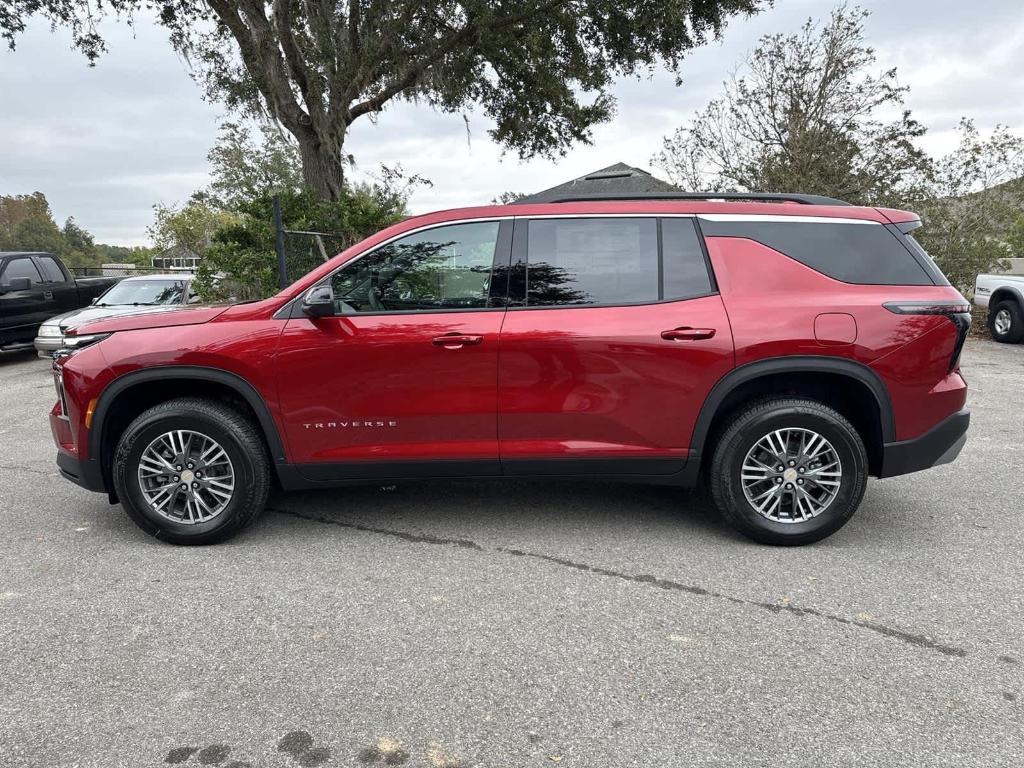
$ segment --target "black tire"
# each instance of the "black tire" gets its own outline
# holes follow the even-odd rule
[[[200,398],[180,398],[159,404],[145,411],[132,421],[121,436],[114,456],[112,470],[114,485],[125,511],[137,525],[152,536],[176,544],[211,544],[223,541],[235,535],[261,512],[266,503],[270,485],[270,465],[262,438],[251,421],[239,412],[223,404]],[[235,474],[235,490],[226,507],[212,519],[190,524],[169,519],[155,511],[145,499],[138,478],[138,468],[142,455],[153,440],[165,432],[178,429],[198,432],[219,443],[228,456]]]
[[[868,459],[862,439],[850,422],[834,409],[816,401],[798,398],[780,398],[759,401],[737,413],[721,432],[714,449],[708,475],[709,489],[716,505],[728,522],[744,535],[761,543],[776,545],[803,545],[823,539],[841,528],[852,516],[858,507],[865,491],[868,471]],[[818,515],[799,522],[782,522],[770,519],[757,511],[745,495],[741,478],[743,465],[748,453],[759,440],[776,429],[810,429],[830,441],[840,459],[842,471],[839,488],[831,502]]]
[[[1012,299],[1002,301],[995,305],[989,313],[988,324],[991,335],[994,340],[1001,343],[1018,343],[1024,340],[1024,315],[1020,303]],[[1004,332],[1000,333],[996,327],[996,318],[1002,312],[1006,312],[1009,318],[1009,328]]]

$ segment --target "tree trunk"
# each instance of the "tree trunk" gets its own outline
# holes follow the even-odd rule
[[[297,137],[298,141],[305,185],[315,193],[319,199],[326,201],[336,201],[340,199],[344,185],[344,172],[341,149],[341,140],[325,143],[311,130],[304,136]],[[333,150],[329,147],[332,143],[338,148]]]

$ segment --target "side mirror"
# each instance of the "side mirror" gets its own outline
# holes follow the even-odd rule
[[[0,292],[6,293],[11,292],[27,291],[31,289],[32,284],[30,278],[24,277],[16,277],[18,278],[13,278],[9,281],[0,285]]]
[[[99,299],[97,296],[90,301],[90,305],[96,305]]]
[[[302,309],[303,313],[309,317],[314,318],[329,317],[335,315],[335,307],[332,289],[330,285],[319,285],[310,289],[303,298]]]

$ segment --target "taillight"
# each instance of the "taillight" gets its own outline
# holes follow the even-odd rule
[[[958,301],[896,301],[884,303],[884,308],[896,314],[917,315],[939,315],[947,317],[955,327],[957,335],[948,370],[952,371],[957,367],[963,347],[972,323],[971,306],[966,300],[962,299]]]

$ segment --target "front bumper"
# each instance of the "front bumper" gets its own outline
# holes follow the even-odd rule
[[[39,357],[46,358],[52,358],[55,353],[64,347],[64,341],[63,336],[37,336],[34,340],[34,346],[38,353]]]
[[[883,449],[882,467],[879,477],[891,477],[920,471],[952,462],[959,454],[966,442],[966,434],[970,421],[970,412],[966,408],[953,414],[919,437],[903,441],[884,444]]]
[[[108,493],[98,463],[91,459],[82,460],[62,450],[58,450],[57,457],[57,464],[60,474],[66,479],[90,491]]]

